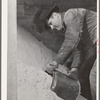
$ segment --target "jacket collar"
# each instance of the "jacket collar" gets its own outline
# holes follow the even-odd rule
[[[62,15],[61,16],[62,26],[63,24],[62,32],[65,33],[66,29],[66,24],[65,26],[64,18],[65,12],[64,12],[60,14]]]
[[[62,24],[64,22],[64,18],[65,12],[63,12],[62,14],[61,12],[61,16]]]

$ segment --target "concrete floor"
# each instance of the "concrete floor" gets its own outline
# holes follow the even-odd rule
[[[42,70],[44,70],[46,65],[55,55],[55,53],[54,53],[43,45],[43,44],[37,41],[30,33],[26,31],[22,28],[18,26],[17,33],[17,65],[17,100],[62,100],[62,99],[58,97],[55,93],[50,90],[50,88],[52,81],[52,77],[47,74]],[[82,97],[80,97],[76,100],[87,100]]]

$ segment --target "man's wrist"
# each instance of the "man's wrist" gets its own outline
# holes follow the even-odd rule
[[[49,64],[51,65],[56,66],[58,65],[56,61],[55,60],[51,60],[53,61]]]
[[[57,63],[54,59],[53,61],[53,64],[56,65],[57,65]]]

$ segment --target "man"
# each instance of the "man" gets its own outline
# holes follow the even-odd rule
[[[44,10],[42,14],[40,17],[44,21],[46,28],[50,28],[49,27],[52,29],[62,30],[65,34],[65,39],[62,45],[62,46],[54,59],[47,65],[46,70],[47,73],[52,74],[55,69],[59,67],[57,66],[60,64],[66,64],[65,59],[67,62],[69,58],[72,54],[74,56],[70,57],[72,58],[71,70],[69,71],[68,76],[76,80],[78,75],[78,80],[80,81],[81,85],[82,95],[90,100],[92,99],[90,98],[89,97],[89,77],[90,71],[93,65],[96,58],[96,12],[80,8],[72,9],[67,10],[67,11],[62,13],[58,12],[59,10],[60,9],[56,6],[53,6],[53,7],[48,10],[47,8],[45,12]]]

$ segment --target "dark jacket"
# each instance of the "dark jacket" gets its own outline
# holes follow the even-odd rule
[[[69,58],[70,54],[75,50],[76,54],[75,54],[78,59],[81,60],[79,59],[83,56],[80,54],[82,54],[81,50],[76,47],[80,44],[81,44],[85,46],[92,46],[96,41],[96,12],[91,11],[84,9],[79,8],[77,9],[71,9],[67,10],[67,12],[61,14],[62,18],[62,22],[65,24],[66,28],[65,35],[65,39],[62,45],[62,46],[59,51],[57,55],[54,59],[58,64],[63,63],[64,60]],[[88,29],[87,30],[87,32],[84,32],[84,28]]]

